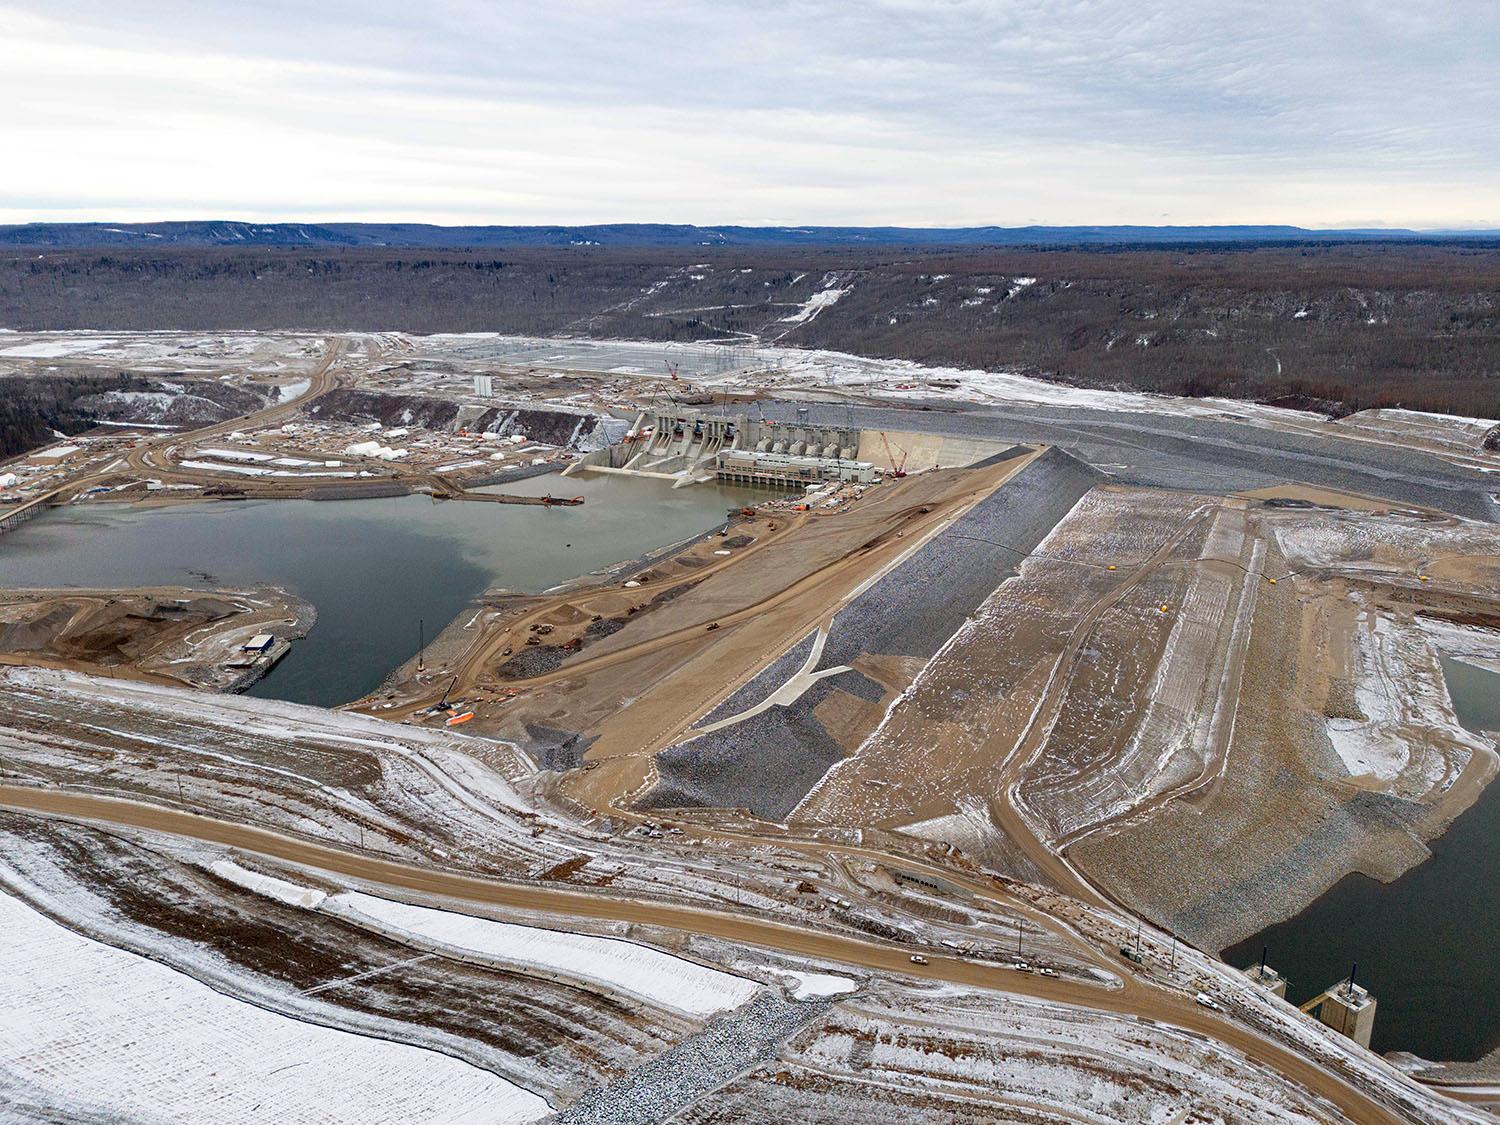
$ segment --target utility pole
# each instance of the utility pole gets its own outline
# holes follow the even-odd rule
[[[1346,986],[1345,993],[1346,1003],[1342,1005],[1343,1011],[1341,1017],[1341,1033],[1347,1035],[1347,1021],[1350,1009],[1354,1000],[1353,988],[1357,971],[1357,962],[1352,964],[1351,971]]]

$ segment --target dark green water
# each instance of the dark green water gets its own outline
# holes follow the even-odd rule
[[[1475,1059],[1500,1045],[1500,782],[1493,782],[1444,835],[1431,843],[1432,857],[1389,885],[1359,875],[1347,876],[1298,916],[1225,951],[1225,961],[1242,966],[1258,962],[1263,945],[1269,947],[1268,963],[1290,980],[1288,999],[1300,1004],[1347,975],[1353,962],[1358,962],[1358,976],[1379,1001],[1371,1048],[1377,1051],[1407,1050],[1436,1061]],[[1500,675],[1444,656],[1444,674],[1460,721],[1474,731],[1500,731]]]
[[[317,625],[249,694],[325,706],[348,702],[374,689],[390,671],[415,654],[422,618],[428,640],[489,587],[535,592],[708,530],[742,502],[744,492],[703,485],[673,491],[663,482],[613,476],[560,479],[550,475],[504,487],[514,494],[586,495],[584,507],[556,508],[465,502],[436,503],[423,496],[331,502],[294,501],[194,504],[153,509],[65,508],[46,514],[0,537],[0,586],[281,585],[315,604]]]

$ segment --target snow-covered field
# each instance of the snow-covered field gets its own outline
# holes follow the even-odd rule
[[[65,337],[51,339],[45,338],[35,339],[28,343],[15,345],[0,350],[0,356],[11,358],[59,358],[92,351],[114,343],[112,339],[82,339]]]
[[[358,892],[346,892],[332,895],[247,869],[229,860],[213,863],[213,872],[230,882],[289,905],[323,911],[401,942],[500,965],[551,972],[608,988],[690,1016],[705,1017],[745,1004],[759,989],[758,983],[626,940],[509,923],[405,903]]]
[[[620,991],[690,1016],[704,1017],[743,1005],[757,992],[759,984],[631,941],[504,923],[352,892],[332,896],[319,908],[396,937],[532,969],[548,970]]]
[[[269,375],[285,373],[288,368],[316,357],[323,350],[324,338],[296,333],[267,333],[244,331],[213,335],[167,331],[113,332],[9,332],[0,353],[2,359],[52,359],[91,360],[120,365],[142,371],[213,371],[233,365],[235,370]]]
[[[78,936],[9,895],[0,894],[0,930],[4,935],[4,984],[0,988],[0,1105],[47,1104],[69,1116],[143,1121],[288,1122],[533,1121],[552,1112],[544,1099],[493,1074],[436,1052],[300,1022],[230,997],[150,959]]]
[[[1328,718],[1327,735],[1351,775],[1372,777],[1386,783],[1400,782],[1398,790],[1413,795],[1451,783],[1460,768],[1474,752],[1484,753],[1490,743],[1466,730],[1456,718],[1437,657],[1433,635],[1423,627],[1368,610],[1360,618],[1353,664],[1355,701],[1365,719]]]

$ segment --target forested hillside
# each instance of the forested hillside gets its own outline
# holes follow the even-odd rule
[[[925,252],[849,248],[541,249],[446,251],[315,248],[108,250],[16,254],[0,260],[0,325],[16,328],[481,331],[676,340],[761,341],[970,367],[1011,369],[1078,384],[1255,398],[1338,411],[1390,405],[1500,418],[1500,248],[1479,244],[1350,243],[1291,246],[992,250]]]

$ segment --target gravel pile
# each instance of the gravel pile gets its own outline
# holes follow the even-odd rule
[[[531,756],[540,769],[559,771],[581,768],[585,755],[590,745],[597,740],[597,735],[586,737],[578,732],[528,722],[525,726],[527,738],[522,744],[522,748]]]
[[[560,646],[538,645],[524,647],[496,670],[500,677],[506,679],[524,679],[547,674],[558,669],[572,652]]]
[[[598,639],[609,636],[625,627],[627,623],[626,618],[604,618],[598,621],[590,622],[585,631],[585,636],[590,639]]]
[[[702,1031],[606,1086],[593,1088],[549,1121],[578,1125],[656,1125],[724,1086],[757,1063],[773,1058],[781,1042],[828,1011],[828,1002],[792,1002],[772,992],[763,992],[741,1009],[719,1016]]]
[[[672,587],[654,596],[649,603],[652,607],[666,604],[676,599],[689,591],[694,587],[691,583],[683,583],[683,584]]]
[[[474,488],[498,485],[536,477],[559,471],[559,467],[555,462],[542,465],[516,465],[478,477],[465,478],[464,485],[468,488]]]
[[[638,804],[638,808],[707,807],[748,808],[754,815],[779,822],[789,814],[831,766],[843,758],[848,751],[830,735],[813,714],[817,706],[837,689],[833,681],[844,677],[828,677],[817,682],[789,707],[774,707],[747,720],[668,748],[655,757],[660,781]]]

